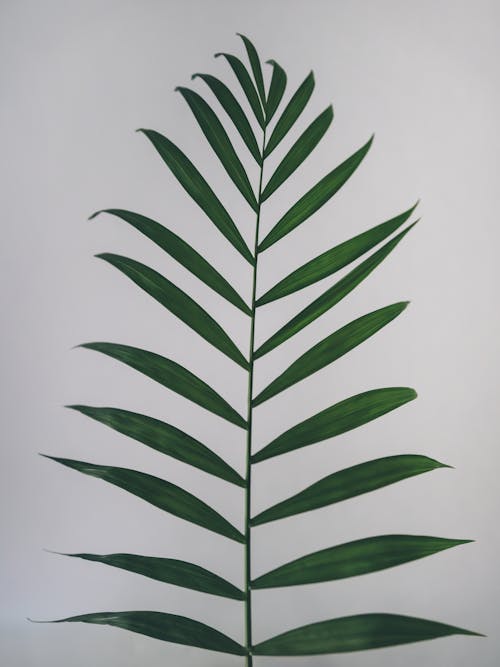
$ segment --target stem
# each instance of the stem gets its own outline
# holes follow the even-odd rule
[[[252,617],[251,594],[251,530],[250,523],[251,501],[251,462],[252,440],[252,404],[253,384],[254,350],[256,285],[257,277],[258,249],[259,228],[260,218],[264,159],[263,157],[260,171],[257,202],[258,202],[254,248],[254,264],[252,284],[251,311],[251,321],[249,355],[248,393],[247,404],[247,437],[246,470],[245,517],[245,611],[246,645],[247,652],[246,661],[246,667],[252,667],[253,663],[252,648]],[[264,127],[262,149],[262,157],[264,154],[266,132]]]

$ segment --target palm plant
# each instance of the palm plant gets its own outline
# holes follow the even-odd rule
[[[248,248],[232,218],[200,172],[178,147],[157,131],[141,129],[181,185],[252,269],[251,303],[247,304],[225,278],[191,246],[163,225],[143,215],[121,209],[101,211],[121,219],[143,234],[249,318],[249,351],[246,357],[224,330],[196,301],[162,275],[136,260],[110,253],[99,255],[244,370],[248,387],[247,415],[241,415],[197,375],[172,360],[143,349],[109,342],[86,343],[82,347],[102,353],[127,365],[227,421],[246,434],[246,462],[243,476],[197,439],[158,419],[114,407],[68,406],[73,409],[168,456],[183,461],[242,489],[243,532],[197,497],[168,481],[134,470],[55,457],[48,457],[70,468],[107,481],[172,514],[242,544],[245,585],[241,588],[199,566],[179,560],[124,553],[107,554],[74,553],[69,555],[138,573],[156,580],[240,601],[245,631],[244,645],[201,622],[172,614],[152,611],[98,612],[57,620],[111,625],[163,640],[243,656],[250,667],[255,656],[290,656],[348,652],[390,646],[456,634],[473,635],[479,634],[435,621],[386,613],[371,613],[325,620],[255,642],[252,635],[252,590],[338,580],[393,567],[470,541],[411,535],[382,535],[333,546],[287,563],[254,579],[251,573],[251,533],[257,526],[343,501],[422,473],[449,466],[422,455],[408,454],[378,458],[331,474],[255,516],[251,516],[252,468],[265,460],[339,435],[375,419],[416,398],[415,390],[404,387],[377,388],[349,397],[293,426],[255,453],[252,447],[254,412],[259,405],[343,356],[402,314],[407,302],[394,303],[357,318],[314,345],[255,396],[253,388],[255,363],[342,300],[390,254],[416,222],[408,224],[416,206],[322,253],[295,270],[257,298],[258,259],[263,253],[314,214],[346,183],[368,153],[372,138],[319,181],[288,209],[262,240],[258,237],[262,206],[307,158],[330,126],[334,112],[329,105],[295,141],[264,185],[264,163],[295,125],[312,94],[315,80],[310,72],[277,117],[287,83],[285,71],[273,60],[270,84],[266,87],[258,54],[250,41],[242,36],[250,67],[232,54],[220,53],[232,70],[255,118],[249,118],[234,93],[220,80],[209,74],[195,74],[211,91],[258,166],[260,175],[255,191],[221,121],[208,103],[194,90],[184,87],[178,89],[231,180],[256,215],[253,250]],[[258,309],[332,275],[378,246],[382,244],[260,345],[254,345],[255,322]]]

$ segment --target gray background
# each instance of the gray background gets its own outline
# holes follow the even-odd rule
[[[219,49],[243,54],[236,30],[251,36],[264,59],[276,58],[289,73],[288,97],[312,67],[318,84],[310,105],[290,137],[295,137],[332,100],[335,108],[334,125],[313,155],[264,208],[264,234],[297,197],[376,132],[375,144],[355,177],[328,205],[262,257],[259,293],[309,258],[410,206],[419,196],[422,221],[382,266],[352,295],[257,366],[257,390],[315,342],[360,314],[405,298],[413,301],[408,310],[385,330],[336,363],[259,408],[256,419],[255,449],[293,424],[351,394],[379,386],[415,386],[420,399],[356,431],[257,466],[253,510],[258,511],[335,470],[376,457],[401,453],[423,453],[455,466],[406,481],[351,501],[254,530],[255,575],[304,553],[368,535],[399,532],[474,539],[478,542],[391,570],[328,584],[255,594],[255,636],[257,641],[301,624],[353,613],[389,611],[434,619],[487,633],[488,639],[457,637],[392,649],[330,657],[256,660],[256,665],[366,667],[497,665],[499,656],[498,499],[498,232],[499,2],[366,0],[362,1],[33,1],[2,2],[0,37],[2,84],[2,283],[2,478],[1,662],[5,667],[147,665],[230,667],[241,659],[174,645],[105,627],[29,624],[24,618],[50,619],[97,610],[153,609],[188,615],[243,640],[240,603],[161,584],[130,574],[41,551],[134,552],[188,559],[242,583],[241,546],[163,513],[115,488],[37,457],[37,452],[132,467],[162,476],[195,493],[241,526],[243,501],[240,490],[152,451],[60,406],[67,404],[113,405],[157,416],[191,432],[242,471],[244,452],[243,433],[127,368],[93,352],[71,348],[82,341],[107,340],[137,345],[174,358],[202,376],[243,412],[246,386],[243,372],[93,254],[106,250],[132,256],[164,273],[202,303],[246,350],[247,320],[125,224],[104,215],[90,224],[85,218],[96,209],[113,206],[129,208],[161,220],[195,246],[248,298],[250,269],[185,194],[136,127],[152,127],[170,136],[200,167],[250,240],[253,217],[214,157],[175,87],[198,71],[213,73],[235,87],[228,65],[211,57]],[[333,282],[331,278],[258,312],[258,342]],[[272,167],[284,153],[284,144],[270,162]]]

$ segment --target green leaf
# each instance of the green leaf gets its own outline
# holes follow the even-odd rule
[[[267,61],[273,68],[273,72],[269,89],[266,110],[266,127],[273,117],[281,101],[286,88],[287,78],[285,71],[281,67],[275,60],[271,60]]]
[[[272,229],[259,246],[259,252],[264,251],[298,226],[325,204],[347,181],[359,166],[369,149],[373,140],[373,135],[368,142],[342,163],[330,172],[297,201],[285,214]]]
[[[360,234],[328,250],[297,269],[283,279],[257,300],[256,305],[260,306],[286,296],[310,285],[340,270],[382,241],[399,228],[412,214],[417,204],[403,213]]]
[[[390,253],[416,223],[413,223],[361,263],[301,311],[282,327],[258,348],[254,354],[254,359],[261,357],[283,343],[338,303],[365,279]]]
[[[292,97],[278,120],[266,146],[264,152],[264,158],[268,157],[286,135],[303,111],[312,94],[315,84],[312,70],[299,87]],[[282,78],[281,72],[278,75]]]
[[[232,584],[221,577],[199,566],[180,560],[145,556],[125,553],[119,553],[103,555],[84,553],[62,554],[90,561],[105,564],[139,574],[162,582],[206,593],[237,600],[245,600],[245,594]]]
[[[314,149],[324,135],[333,120],[333,109],[330,105],[327,109],[314,120],[294,144],[280,163],[266,185],[261,197],[262,202],[269,198],[288,178],[304,161]]]
[[[254,134],[250,124],[244,112],[239,103],[227,86],[214,76],[206,74],[197,73],[192,76],[192,79],[199,77],[207,84],[232,121],[251,154],[260,166],[262,163],[262,157]]]
[[[392,387],[371,390],[350,397],[341,401],[296,425],[278,437],[258,452],[251,458],[254,463],[312,444],[328,439],[359,427],[401,406],[417,397],[416,392],[412,389],[404,387]]]
[[[226,210],[201,174],[181,150],[167,138],[153,130],[141,129],[137,131],[144,133],[152,143],[163,160],[186,191],[233,246],[250,264],[254,265],[254,258],[233,221]]]
[[[95,464],[63,458],[44,455],[43,456],[82,473],[108,482],[119,487],[155,506],[173,515],[241,543],[245,542],[244,536],[230,523],[216,511],[187,491],[167,481],[148,474],[125,468]]]
[[[171,360],[149,351],[125,345],[102,342],[94,342],[80,345],[81,347],[98,351],[124,363],[215,414],[242,428],[247,429],[247,422],[216,392],[204,382],[182,366]]]
[[[272,521],[330,505],[379,489],[402,480],[437,469],[450,467],[426,456],[405,454],[376,459],[341,470],[326,477],[293,496],[262,512],[252,519],[251,524],[255,526]]]
[[[407,306],[409,302],[400,302],[374,311],[355,320],[333,333],[318,343],[300,357],[279,376],[264,389],[253,401],[254,406],[258,405],[319,370],[344,355],[370,337],[400,314]]]
[[[249,364],[240,351],[218,323],[194,300],[167,279],[154,270],[141,263],[126,257],[109,253],[103,253],[95,256],[106,261],[118,269],[156,300],[207,341],[247,371]]]
[[[259,57],[255,48],[251,41],[245,36],[239,33],[236,34],[243,40],[251,66],[258,92],[263,106],[265,107],[266,103],[266,97],[262,72],[262,70]]]
[[[297,559],[259,577],[252,582],[252,589],[260,589],[299,585],[330,581],[371,573],[432,555],[436,553],[471,541],[412,535],[382,535],[350,542],[316,552]]]
[[[185,617],[165,613],[149,611],[127,611],[125,612],[103,612],[79,615],[58,620],[52,622],[83,622],[93,624],[108,625],[141,634],[161,640],[236,655],[246,655],[246,650],[242,646],[224,634],[204,624]]]
[[[251,310],[239,295],[220,273],[184,240],[159,223],[143,215],[121,209],[105,209],[95,213],[88,219],[92,219],[101,213],[109,213],[127,222],[155,243],[185,268],[200,279],[204,283],[247,315],[251,316]]]
[[[173,426],[154,418],[126,410],[108,407],[96,407],[81,405],[69,405],[68,407],[81,413],[119,432],[160,452],[241,487],[245,487],[245,482],[241,476],[220,457],[199,441]]]
[[[467,635],[482,636],[477,633],[453,626],[419,618],[383,613],[372,613],[338,618],[320,622],[294,629],[267,640],[254,647],[253,654],[258,655],[289,656],[340,653],[372,649],[409,643],[453,635]]]
[[[258,205],[249,180],[244,168],[236,153],[224,128],[214,112],[201,96],[188,88],[177,86],[176,90],[180,92],[188,104],[196,118],[205,136],[220,160],[224,168],[231,179],[254,211],[258,210]]]
[[[261,103],[258,94],[247,70],[241,61],[233,55],[225,53],[216,53],[215,57],[223,56],[229,64],[237,78],[245,94],[255,116],[260,126],[264,129],[264,118]]]

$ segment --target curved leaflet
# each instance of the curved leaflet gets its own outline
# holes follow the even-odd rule
[[[256,161],[258,165],[262,165],[262,156],[250,124],[244,112],[236,98],[226,85],[214,76],[200,73],[192,74],[192,79],[201,78],[209,87],[233,123],[250,152]]]
[[[309,554],[277,568],[255,579],[252,584],[253,589],[262,589],[324,582],[371,573],[396,566],[437,553],[456,546],[471,542],[471,540],[457,540],[435,537],[408,535],[383,535],[354,541]]]
[[[259,245],[259,252],[263,252],[298,226],[325,204],[347,181],[358,168],[368,151],[373,141],[373,136],[367,143],[324,177],[295,203],[278,222]]]
[[[103,253],[96,256],[106,261],[122,272],[157,301],[180,319],[202,337],[244,369],[248,369],[248,363],[240,351],[218,323],[190,297],[167,279],[152,269],[141,263],[126,257],[109,253]]]
[[[306,263],[291,273],[280,281],[257,300],[256,305],[260,306],[291,294],[333,274],[343,268],[382,241],[399,228],[403,223],[407,221],[417,205],[401,214],[354,237],[332,248]]]
[[[266,103],[266,97],[261,65],[259,57],[255,48],[251,41],[245,36],[239,33],[237,33],[244,43],[247,53],[256,85],[262,105],[265,107]]]
[[[92,219],[101,213],[108,213],[121,219],[128,223],[155,243],[186,269],[196,276],[206,285],[246,314],[251,315],[250,309],[240,296],[221,274],[195,250],[181,238],[159,223],[152,219],[137,213],[121,209],[105,209],[95,213],[88,219]]]
[[[287,82],[287,77],[285,72],[275,60],[268,60],[267,63],[273,67],[273,71],[270,85],[267,99],[266,114],[266,126],[271,121],[281,101],[285,91]]]
[[[299,117],[304,109],[312,94],[315,85],[313,72],[310,72],[306,78],[299,87],[292,97],[278,120],[266,146],[264,152],[264,158],[268,157],[286,135]],[[278,71],[277,75],[282,79],[282,74]]]
[[[224,167],[229,176],[253,210],[257,210],[257,203],[250,182],[241,162],[238,157],[223,126],[213,111],[201,96],[188,88],[178,86],[177,89],[185,99],[192,111],[205,136]]]
[[[198,170],[177,146],[161,134],[153,130],[142,129],[137,130],[146,135],[179,182],[190,196],[202,209],[219,230],[233,246],[249,263],[253,265],[254,259],[232,219],[215,194]]]
[[[292,656],[299,655],[313,655],[350,652],[392,646],[459,634],[464,635],[480,636],[479,634],[457,627],[424,619],[400,615],[380,613],[382,614],[365,614],[339,618],[312,624],[289,631],[261,643],[254,647],[254,655]]]
[[[305,160],[314,149],[324,135],[333,120],[333,110],[330,105],[324,112],[317,117],[298,139],[285,156],[278,166],[266,185],[261,196],[262,203],[271,196],[288,178]]]
[[[124,363],[153,379],[161,384],[236,425],[246,429],[247,423],[222,397],[205,383],[189,371],[173,361],[151,352],[130,346],[103,342],[81,344],[80,347],[98,351]]]
[[[108,407],[94,407],[82,405],[69,405],[68,408],[75,410],[111,428],[116,431],[171,457],[193,466],[227,481],[241,487],[245,487],[245,482],[241,476],[215,453],[199,441],[177,428],[160,420],[151,417],[126,410]]]
[[[251,522],[254,526],[320,508],[350,499],[359,495],[367,493],[411,477],[437,469],[451,467],[423,455],[406,454],[381,458],[359,464],[329,475],[289,498],[265,510],[254,517]]]
[[[411,225],[404,230],[381,248],[366,259],[301,311],[275,333],[256,350],[254,358],[261,357],[287,340],[338,303],[354,289],[386,258],[413,226]]]
[[[350,397],[326,409],[293,427],[281,435],[255,454],[251,459],[255,463],[336,436],[363,425],[401,406],[417,397],[416,392],[412,389],[404,387],[392,387],[372,390]]]
[[[244,92],[258,122],[261,127],[264,127],[265,122],[260,99],[259,96],[247,70],[239,58],[227,53],[216,53],[215,58],[222,56],[226,59],[239,82]]]
[[[125,468],[95,464],[63,458],[43,455],[43,456],[82,473],[108,482],[125,490],[153,505],[171,514],[229,538],[238,542],[244,542],[244,537],[234,526],[213,509],[190,493],[167,481],[148,474]]]
[[[122,569],[145,576],[152,579],[194,590],[235,600],[244,600],[244,593],[235,586],[221,577],[199,566],[181,560],[143,556],[135,554],[119,553],[102,555],[85,553],[63,554],[65,555],[103,564]]]
[[[258,405],[326,366],[342,356],[369,338],[400,314],[407,306],[409,302],[401,302],[383,308],[363,316],[348,324],[321,341],[300,357],[257,396],[253,401],[254,406]]]
[[[80,622],[103,625],[108,625],[120,628],[161,640],[241,656],[246,654],[246,650],[239,644],[224,634],[204,624],[186,617],[153,611],[127,611],[123,612],[102,612],[75,616],[57,620],[52,622],[58,623],[67,622]]]

